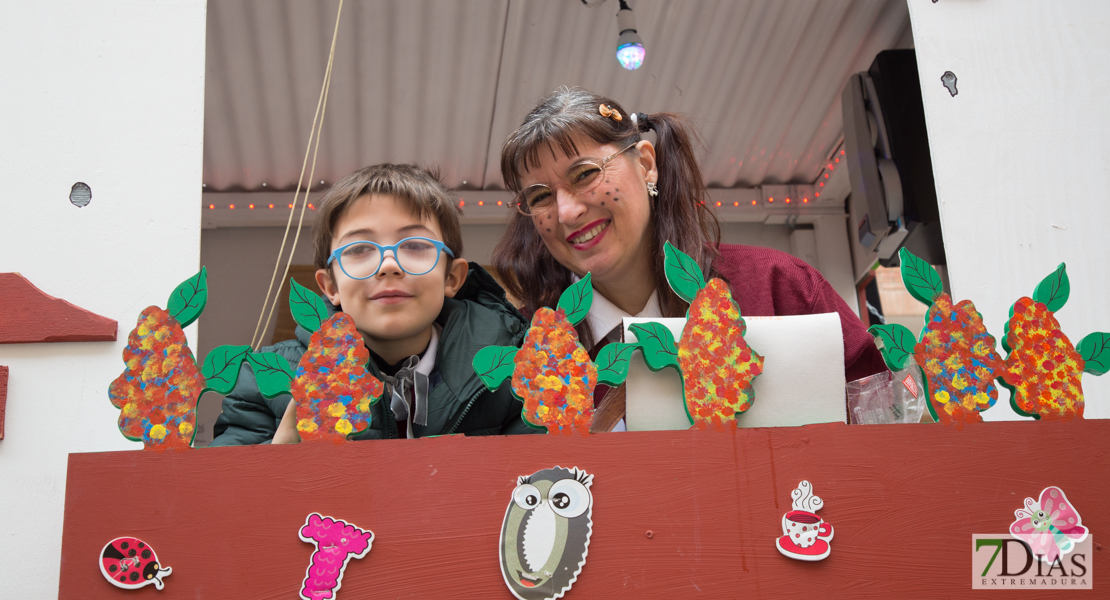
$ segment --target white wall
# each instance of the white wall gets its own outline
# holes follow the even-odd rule
[[[1110,187],[1110,115],[1106,100],[1110,85],[1110,40],[1105,33],[1110,25],[1110,3],[1100,0],[981,0],[973,2],[910,0],[909,4],[952,290],[956,299],[972,299],[993,335],[1001,337],[1010,305],[1021,296],[1029,296],[1038,282],[1065,261],[1071,282],[1071,299],[1056,316],[1073,344],[1092,331],[1110,331],[1110,313],[1104,300],[1110,296],[1110,235],[1110,206],[1105,198]],[[1110,377],[1083,376],[1087,418],[1110,418]],[[984,413],[985,420],[1016,418],[1008,404],[1008,393],[1002,389],[997,406]],[[953,98],[940,82],[945,70],[956,74],[958,94]]]
[[[38,0],[0,3],[0,180],[5,181],[0,200],[0,272],[19,272],[44,291],[119,322],[118,342],[0,345],[0,364],[10,366],[5,437],[0,443],[0,563],[7,565],[0,580],[0,598],[49,598],[57,595],[68,452],[138,449],[117,431],[117,412],[106,395],[110,382],[123,371],[122,350],[141,310],[152,303],[163,306],[174,287],[198,269],[199,252],[205,34],[205,0],[97,2],[82,0]],[[70,187],[79,180],[92,187],[92,203],[81,209],[68,202]]]

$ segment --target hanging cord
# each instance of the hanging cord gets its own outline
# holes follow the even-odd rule
[[[251,341],[252,350],[256,352],[260,348],[264,334],[269,327],[280,296],[274,289],[289,233],[301,190],[311,150],[312,161],[304,196],[301,200],[300,212],[297,228],[281,280],[283,283],[287,276],[299,238],[314,175],[320,138],[330,84],[340,17],[344,0],[340,0],[324,79],[310,133],[310,137],[297,186],[279,253],[263,307]],[[273,302],[271,305],[271,295],[273,295]],[[265,326],[262,325],[265,316]]]

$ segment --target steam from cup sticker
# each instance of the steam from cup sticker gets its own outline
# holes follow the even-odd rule
[[[304,600],[318,600],[335,598],[348,562],[352,558],[362,558],[370,551],[374,536],[372,531],[364,530],[345,521],[321,515],[317,513],[310,513],[298,534],[302,541],[315,544],[316,548],[311,557],[299,595]]]
[[[107,542],[100,554],[100,569],[105,578],[117,587],[125,589],[136,589],[152,584],[160,591],[164,586],[162,578],[172,574],[172,568],[168,567],[162,568],[153,549],[143,541],[133,537],[120,537]]]
[[[813,489],[811,484],[807,480],[803,480],[796,489],[791,492],[792,500],[792,509],[810,512],[815,512],[823,507],[823,500],[819,497],[813,494]]]

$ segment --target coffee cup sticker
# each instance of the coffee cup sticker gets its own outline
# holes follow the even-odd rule
[[[776,540],[776,546],[780,553],[794,559],[808,561],[817,561],[828,557],[831,551],[830,543],[834,533],[832,525],[823,521],[815,512],[823,507],[823,499],[813,494],[812,485],[804,479],[792,493],[792,510],[784,515],[782,521],[782,536]]]

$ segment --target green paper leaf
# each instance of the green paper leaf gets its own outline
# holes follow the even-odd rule
[[[669,329],[660,323],[654,322],[631,324],[628,329],[637,337],[637,343],[643,354],[645,362],[651,370],[658,371],[669,366],[679,370],[675,340]]]
[[[488,346],[478,351],[472,362],[473,368],[488,389],[492,391],[497,389],[507,379],[511,378],[514,370],[514,359],[518,349],[514,347],[494,346]]]
[[[623,384],[627,377],[631,358],[640,343],[610,343],[600,350],[595,361],[598,371],[598,382],[611,386],[617,386]]]
[[[1065,264],[1061,263],[1053,273],[1041,281],[1036,287],[1032,297],[1034,301],[1042,303],[1052,312],[1057,312],[1064,306],[1070,295],[1070,282],[1066,272]]]
[[[588,313],[592,304],[593,292],[591,281],[591,274],[587,273],[583,278],[566,289],[560,297],[556,307],[563,310],[570,325],[576,325],[582,321]]]
[[[252,366],[260,392],[264,397],[271,398],[283,394],[290,393],[290,385],[295,373],[285,358],[278,354],[271,352],[264,353],[251,353],[246,356],[247,360]]]
[[[665,264],[665,275],[669,285],[676,295],[688,303],[692,301],[697,292],[707,285],[699,265],[692,258],[678,250],[668,241],[664,244]]]
[[[874,336],[882,342],[881,353],[888,367],[892,370],[896,371],[904,368],[907,359],[913,355],[917,341],[910,329],[898,324],[889,324],[885,325],[875,325],[868,328],[868,332]]]
[[[185,281],[175,288],[168,300],[167,309],[170,315],[176,319],[182,328],[186,327],[197,319],[204,310],[208,298],[207,277],[206,268],[202,267],[198,273]]]
[[[206,388],[224,395],[230,393],[235,386],[240,372],[240,366],[250,353],[251,349],[250,345],[222,345],[211,350],[206,357],[202,369],[202,374],[206,380]]]
[[[290,279],[290,285],[289,304],[292,315],[297,324],[311,333],[316,331],[324,321],[328,319],[328,310],[322,298],[304,286],[294,280]]]
[[[941,279],[936,270],[930,264],[903,248],[898,251],[901,264],[900,270],[905,287],[914,298],[927,305],[931,305],[937,296],[943,294],[943,287]]]
[[[1095,332],[1083,338],[1077,346],[1077,350],[1086,363],[1084,371],[1097,376],[1104,374],[1110,369],[1110,333],[1100,332]]]

